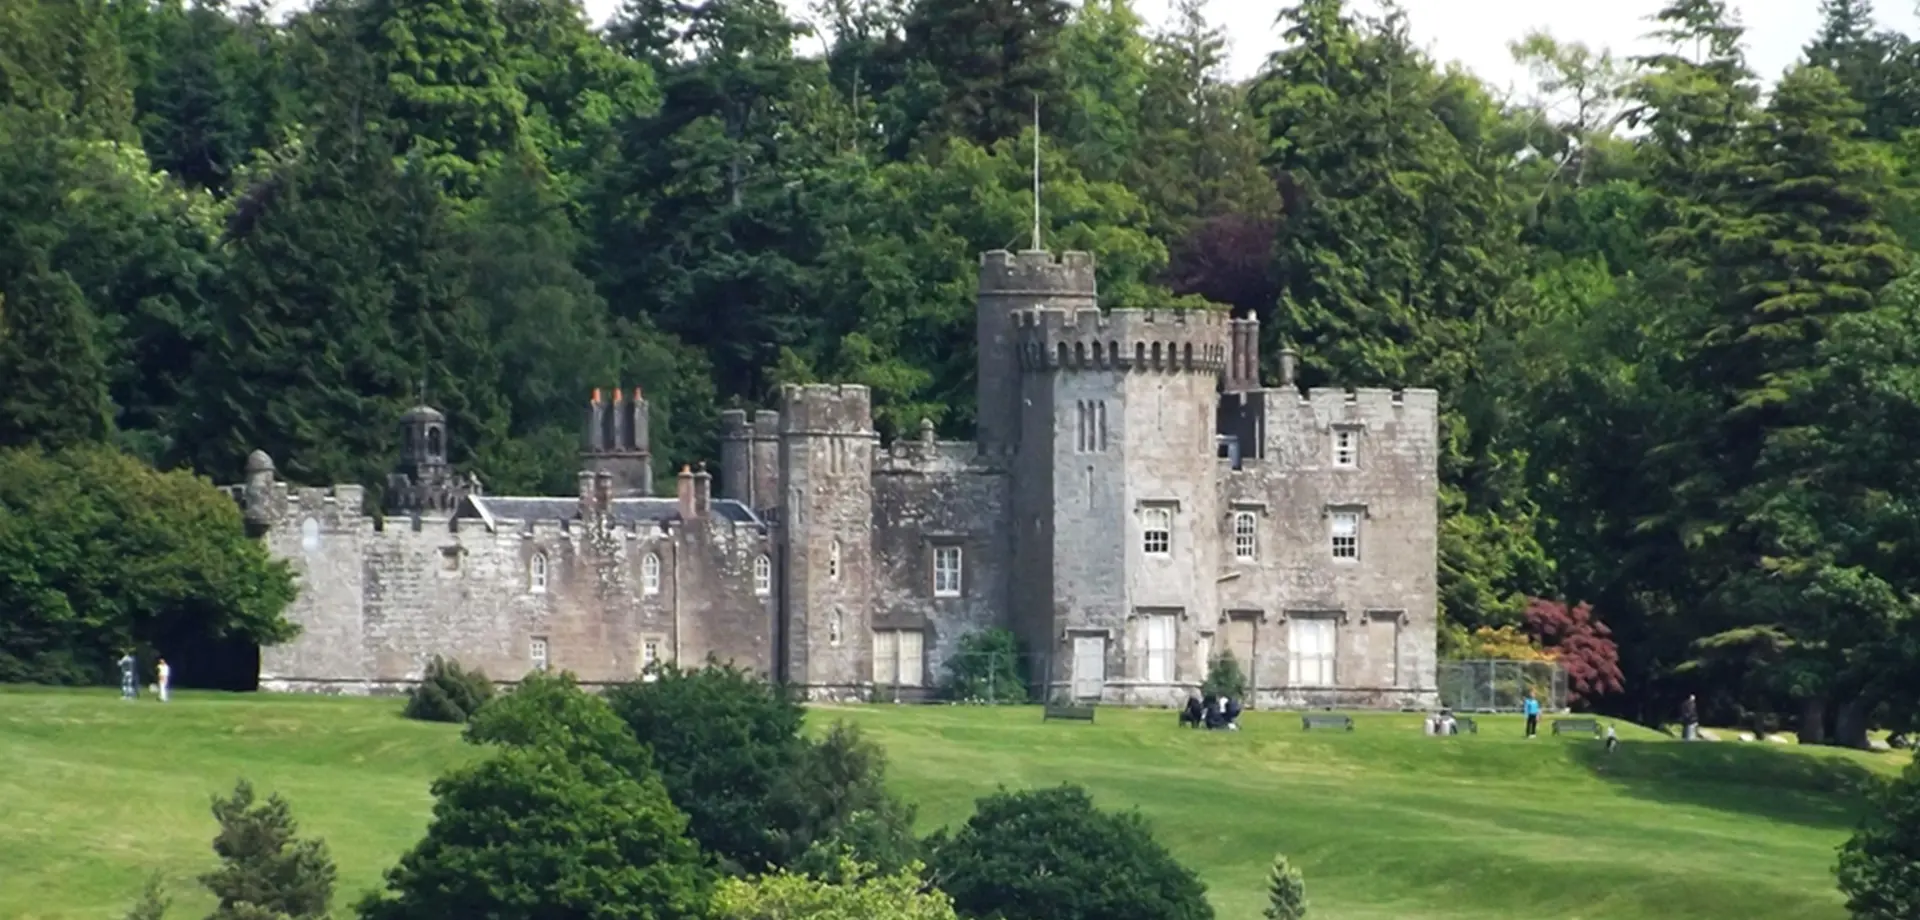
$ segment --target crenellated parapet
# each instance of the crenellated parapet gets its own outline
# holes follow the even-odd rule
[[[786,435],[805,434],[872,434],[871,419],[871,394],[868,387],[861,385],[833,384],[787,384],[782,389],[783,410],[778,416],[781,433]]]
[[[1020,296],[1044,298],[1067,297],[1094,298],[1097,294],[1095,262],[1092,253],[1070,251],[1057,254],[1047,251],[1024,251],[1017,253],[998,250],[983,253],[980,258],[979,291],[982,296]]]
[[[1226,370],[1230,356],[1230,318],[1223,312],[1201,310],[1067,310],[1036,308],[1014,312],[1020,367],[1029,372],[1064,370],[1113,370],[1139,372],[1181,372],[1219,375]]]
[[[1313,408],[1316,417],[1348,418],[1360,423],[1372,419],[1385,420],[1410,414],[1433,413],[1439,409],[1438,392],[1432,389],[1415,388],[1350,387],[1313,387],[1302,392],[1295,391],[1297,403]]]

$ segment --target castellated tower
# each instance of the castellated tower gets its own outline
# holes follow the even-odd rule
[[[722,412],[721,457],[723,498],[736,500],[759,513],[777,507],[781,499],[779,490],[780,458],[779,447],[780,417],[777,411],[760,410],[750,417],[747,411],[735,409]]]
[[[981,452],[993,455],[1012,454],[1020,441],[1023,398],[1017,371],[1014,312],[1033,308],[1096,309],[1097,299],[1094,259],[1089,252],[1065,252],[1057,259],[1047,251],[1024,251],[1016,255],[1005,251],[991,251],[981,255],[976,310],[977,340],[977,440]]]
[[[1216,615],[1220,509],[1216,485],[1215,424],[1217,386],[1229,358],[1229,320],[1224,314],[1198,311],[1099,310],[1093,306],[1037,306],[1012,313],[1021,405],[1013,506],[1020,561],[1034,560],[1016,583],[1013,618],[1024,639],[1051,653],[1050,694],[1116,702],[1178,703],[1202,678],[1193,642]],[[1091,258],[1069,253],[1061,262],[1085,278],[1091,300]]]
[[[863,698],[871,673],[871,626],[874,570],[873,533],[873,459],[877,436],[871,424],[871,399],[868,387],[852,385],[787,385],[783,390],[780,435],[780,480],[784,485],[779,533],[783,562],[780,568],[784,604],[777,657],[788,680],[807,685],[814,698]]]

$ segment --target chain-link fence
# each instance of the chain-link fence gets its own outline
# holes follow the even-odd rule
[[[1567,673],[1563,666],[1553,661],[1470,659],[1466,660],[1444,660],[1438,663],[1438,683],[1441,705],[1453,710],[1468,712],[1520,712],[1528,693],[1534,693],[1544,711],[1557,711],[1566,709],[1567,689]]]
[[[1206,683],[1210,692],[1220,692],[1251,703],[1251,690],[1256,684],[1255,664],[1219,650],[1202,668],[1198,659],[1174,651],[1130,649],[1119,663],[1112,661],[1104,644],[1091,644],[1057,659],[1043,653],[1005,648],[966,648],[938,662],[931,655],[918,667],[907,659],[877,668],[870,700],[883,703],[961,703],[985,705],[1022,704],[1099,698],[1109,680],[1129,676],[1134,681],[1159,684]]]

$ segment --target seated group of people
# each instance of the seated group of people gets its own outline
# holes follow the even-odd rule
[[[1458,734],[1459,729],[1457,721],[1449,709],[1442,709],[1438,713],[1430,714],[1426,720],[1425,731],[1426,735],[1451,735]]]
[[[1239,701],[1226,696],[1209,694],[1203,699],[1190,696],[1185,708],[1180,715],[1180,726],[1185,727],[1199,728],[1203,725],[1209,730],[1238,730],[1237,719],[1242,710]]]

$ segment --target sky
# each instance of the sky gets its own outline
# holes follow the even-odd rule
[[[1415,40],[1440,62],[1459,61],[1499,93],[1510,91],[1524,97],[1532,86],[1525,69],[1513,64],[1506,45],[1535,29],[1543,29],[1562,41],[1582,41],[1595,50],[1611,48],[1619,57],[1642,53],[1650,48],[1642,37],[1652,29],[1649,19],[1667,0],[1400,0]],[[1819,25],[1818,0],[1728,0],[1745,26],[1749,63],[1768,83],[1793,62]],[[1209,0],[1206,10],[1211,21],[1225,27],[1230,39],[1230,65],[1234,78],[1250,76],[1279,44],[1274,22],[1283,0]],[[1881,1],[1879,18],[1884,26],[1912,34],[1920,29],[1909,0]],[[1152,26],[1167,23],[1171,4],[1165,0],[1134,0],[1136,9]],[[621,0],[584,0],[595,21],[604,20],[617,8]],[[795,17],[808,18],[807,0],[784,0]],[[1355,8],[1372,12],[1371,0],[1360,0]]]

